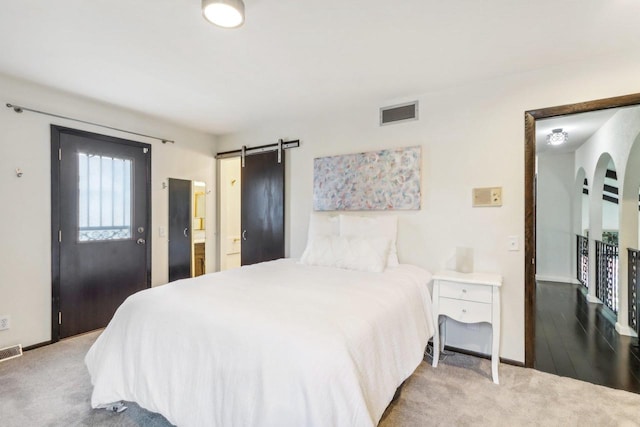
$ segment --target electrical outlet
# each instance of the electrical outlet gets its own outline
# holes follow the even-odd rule
[[[8,315],[0,315],[0,330],[6,330],[10,328],[10,316]]]
[[[491,206],[502,206],[502,189],[501,187],[491,188]]]

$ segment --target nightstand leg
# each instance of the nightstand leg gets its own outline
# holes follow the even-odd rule
[[[499,353],[499,334],[496,329],[496,325],[492,325],[492,354],[491,358],[492,368],[492,376],[494,384],[499,384],[498,370],[499,358],[500,360]]]
[[[499,350],[501,326],[500,307],[500,295],[498,287],[494,287],[493,292],[492,317],[492,375],[494,384],[499,384],[498,372],[498,368],[500,356]]]
[[[437,367],[439,359],[440,351],[440,328],[437,316],[436,315],[435,324],[435,330],[433,338],[433,348],[432,367]]]

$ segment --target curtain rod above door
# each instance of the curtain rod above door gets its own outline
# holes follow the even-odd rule
[[[149,138],[158,140],[166,144],[167,142],[174,143],[176,142],[173,140],[153,136],[135,132],[121,129],[92,122],[60,115],[37,110],[8,103],[7,102],[6,107],[11,108],[17,113],[21,113],[26,111],[49,116],[73,121],[91,125],[113,130],[130,134]]]
[[[234,157],[238,157],[265,152],[278,150],[279,148],[286,149],[295,148],[300,146],[300,140],[286,141],[281,140],[277,143],[270,144],[247,148],[245,145],[241,149],[235,150],[216,153],[215,159],[221,159]]]

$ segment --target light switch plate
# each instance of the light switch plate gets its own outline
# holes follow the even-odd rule
[[[508,236],[508,250],[511,251],[518,251],[519,249],[519,241],[518,236]]]
[[[0,330],[6,330],[10,329],[11,326],[10,317],[9,315],[0,315]]]
[[[502,206],[502,187],[488,187],[484,188],[473,188],[473,198],[472,202],[474,207],[497,207]]]

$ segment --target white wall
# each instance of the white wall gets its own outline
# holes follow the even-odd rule
[[[616,204],[602,200],[602,205],[603,215],[602,219],[603,223],[602,230],[619,230],[619,206]],[[582,232],[589,229],[589,196],[583,194],[583,200],[581,208],[582,212]]]
[[[619,205],[608,201],[602,200],[602,223],[603,221],[602,230],[619,230]],[[590,202],[589,195],[583,194],[582,197],[582,204],[579,208],[582,210],[581,232],[584,233],[584,231],[589,229],[589,204]]]
[[[602,222],[603,220],[602,229],[604,231],[619,230],[619,205],[614,203],[603,200],[602,203]]]
[[[581,203],[581,226],[580,233],[584,236],[586,235],[585,230],[589,229],[589,194],[582,194]]]
[[[545,280],[571,283],[575,275],[575,259],[572,255],[575,242],[575,236],[573,232],[573,221],[572,202],[574,198],[575,179],[574,172],[574,153],[557,153],[547,152],[538,155],[536,221],[536,238],[537,252],[536,275],[541,280]]]
[[[241,246],[241,171],[240,158],[219,159],[219,184],[218,189],[219,193],[220,225],[220,271],[239,267],[241,262],[240,254]]]
[[[412,212],[399,212],[399,255],[402,262],[413,263],[435,271],[444,267],[458,245],[474,247],[476,271],[500,271],[504,277],[502,311],[502,337],[501,356],[518,361],[524,361],[524,122],[524,111],[533,109],[639,92],[640,59],[633,51],[618,55],[567,64],[428,94],[409,94],[400,98],[380,99],[360,99],[329,114],[317,114],[312,117],[290,117],[257,126],[247,131],[220,137],[220,150],[236,149],[243,145],[253,146],[276,141],[280,138],[301,139],[301,147],[287,152],[286,211],[287,255],[299,257],[304,249],[309,215],[312,209],[313,157],[417,145],[423,148],[422,175],[422,210]],[[420,121],[378,127],[378,107],[414,99],[420,100]],[[471,208],[471,188],[487,186],[503,186],[503,206],[499,208]],[[453,336],[451,344],[483,349],[488,348],[472,335]],[[507,237],[511,235],[519,236],[521,252],[507,251]]]
[[[623,196],[623,187],[629,153],[634,142],[640,130],[640,108],[623,108],[618,111],[575,152],[575,166],[576,172],[581,166],[585,171],[589,186],[590,196],[593,191],[593,180],[596,170],[596,165],[602,153],[610,153],[616,172],[620,200]],[[636,91],[640,91],[639,86]]]
[[[159,226],[168,227],[168,193],[161,185],[169,177],[204,181],[211,188],[215,188],[215,137],[170,124],[166,121],[56,91],[0,75],[0,90],[2,105],[0,111],[0,198],[4,206],[0,210],[0,221],[2,240],[0,244],[0,314],[11,314],[11,330],[0,331],[0,347],[20,343],[26,346],[50,340],[51,326],[51,275],[50,226],[51,222],[50,143],[50,123],[152,144],[152,285],[164,284],[168,281],[167,238],[158,237]],[[18,115],[3,105],[7,102],[137,132],[175,140],[176,144],[163,144],[158,141],[70,121],[27,112]],[[213,244],[207,245],[207,268],[213,272],[215,232],[214,227],[208,227],[207,238]],[[207,199],[207,210],[211,224],[215,224],[215,199],[213,191]],[[16,177],[15,168],[22,168],[24,175],[20,178]]]

